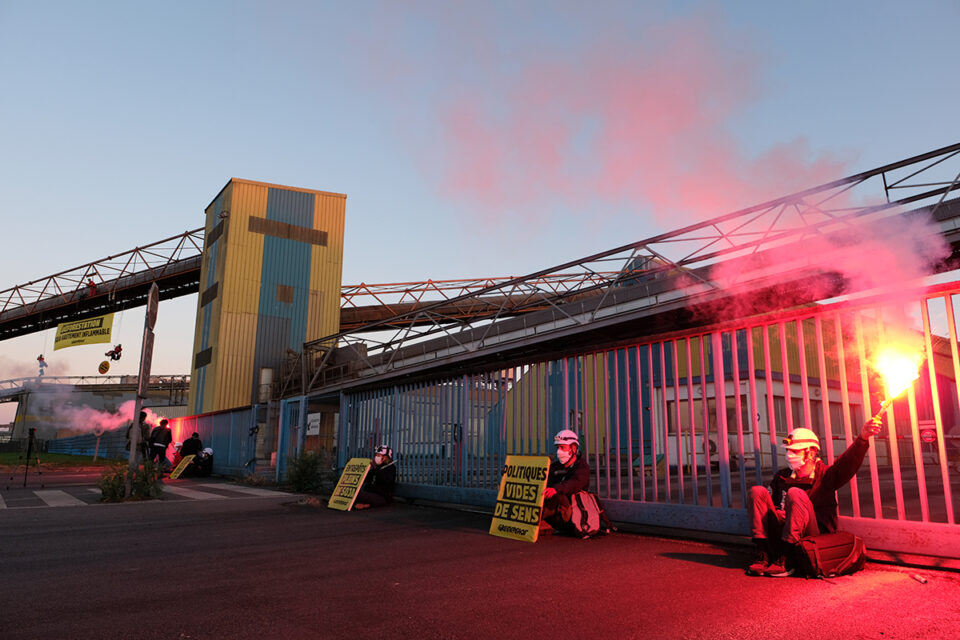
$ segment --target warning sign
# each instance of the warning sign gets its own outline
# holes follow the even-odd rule
[[[347,511],[351,509],[355,501],[357,493],[362,485],[371,465],[371,460],[366,458],[353,458],[348,461],[328,503],[329,508]]]
[[[547,456],[507,456],[494,514],[489,534],[524,541],[536,542],[539,531],[540,516],[550,460]]]
[[[192,454],[182,458],[170,475],[170,479],[177,479],[183,472],[186,468],[192,462],[196,455]]]
[[[54,350],[87,344],[106,343],[110,342],[114,313],[83,320],[64,323],[58,325],[55,339]]]

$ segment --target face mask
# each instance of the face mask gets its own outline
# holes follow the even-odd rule
[[[570,461],[573,456],[572,452],[568,451],[558,450],[557,453],[557,458],[561,464],[565,464]]]
[[[792,470],[797,472],[804,464],[804,456],[802,451],[788,450],[786,454],[787,463]]]
[[[379,454],[375,455],[374,460],[375,464],[380,465],[383,463],[383,456]]]

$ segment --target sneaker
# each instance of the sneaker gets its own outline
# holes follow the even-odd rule
[[[769,557],[766,549],[758,548],[754,562],[746,570],[747,575],[759,576],[763,575],[770,563]]]
[[[788,577],[794,573],[794,567],[787,563],[785,555],[780,555],[777,559],[771,562],[763,571],[763,575],[770,577]]]

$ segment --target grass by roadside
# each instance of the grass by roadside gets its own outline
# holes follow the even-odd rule
[[[65,454],[54,454],[42,453],[38,455],[42,467],[69,469],[74,468],[85,468],[96,467],[103,468],[115,465],[124,461],[100,458],[94,461],[92,456],[80,456]],[[8,452],[0,453],[0,467],[13,468],[25,464],[24,453]],[[35,463],[35,458],[31,463],[31,468]]]

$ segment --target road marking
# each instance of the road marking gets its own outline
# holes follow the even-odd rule
[[[225,484],[210,483],[197,485],[198,486],[209,488],[214,488],[238,492],[256,496],[272,496],[293,495],[288,493],[284,492],[259,488]]]
[[[3,499],[2,495],[0,495],[0,509],[7,508],[7,506],[4,500]]]
[[[205,492],[198,491],[181,487],[177,487],[168,485],[164,485],[163,490],[165,493],[169,493],[183,497],[192,499],[201,500],[227,499],[227,496]]]
[[[36,490],[33,493],[51,507],[59,507],[86,506],[86,503],[63,491],[59,490]]]

